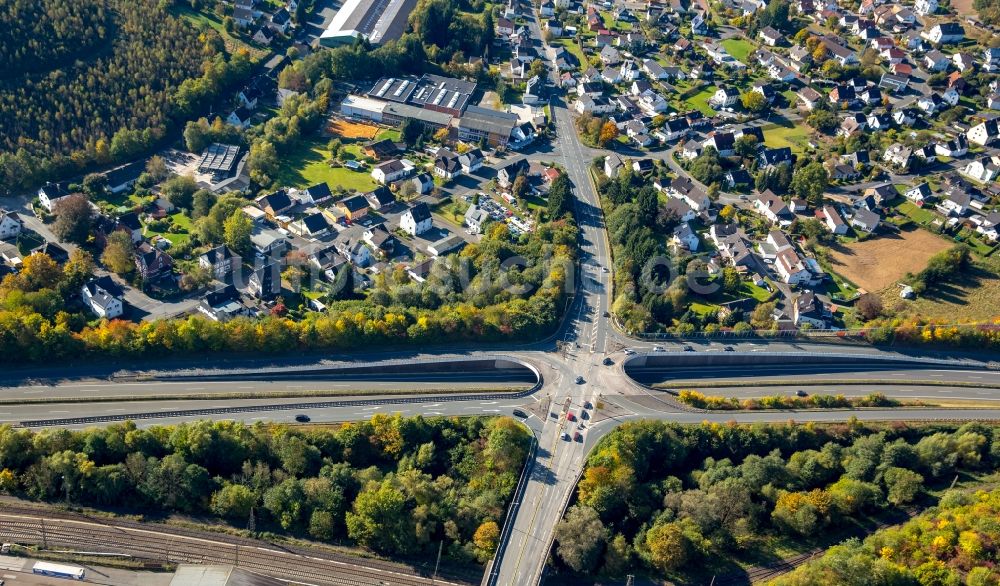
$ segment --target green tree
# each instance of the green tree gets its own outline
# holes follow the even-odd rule
[[[129,233],[122,231],[116,231],[107,237],[107,243],[101,257],[101,261],[108,270],[121,275],[127,275],[132,273],[135,269],[135,251],[133,242]]]
[[[84,244],[90,235],[93,218],[93,211],[87,198],[81,194],[72,194],[57,202],[54,207],[53,212],[56,218],[52,228],[53,233],[61,240],[78,244]]]
[[[566,565],[575,571],[588,574],[592,572],[601,555],[607,537],[607,533],[604,526],[595,510],[584,505],[575,505],[569,509],[564,517],[555,527],[555,537],[557,544],[556,552]]]
[[[821,205],[824,193],[828,187],[829,175],[824,166],[819,161],[813,161],[795,170],[790,187],[795,194],[807,200],[812,206],[817,207]]]
[[[759,92],[751,90],[743,93],[741,96],[741,101],[744,108],[753,113],[760,113],[766,110],[769,104],[765,96]]]
[[[356,497],[351,511],[346,514],[347,535],[363,546],[387,554],[406,552],[412,544],[412,532],[407,530],[407,520],[404,510],[406,499],[402,492],[395,488],[388,482],[366,488]]]
[[[230,249],[234,251],[242,257],[249,258],[251,251],[251,236],[253,228],[252,222],[248,216],[240,210],[236,210],[224,221],[224,240]]]
[[[280,162],[276,148],[272,142],[265,140],[257,140],[251,146],[250,152],[248,156],[247,164],[251,178],[260,185],[267,186],[273,182],[280,168]]]
[[[197,184],[193,177],[177,175],[164,182],[161,188],[161,192],[166,199],[174,206],[181,209],[188,210],[192,208],[193,200],[193,196],[198,189]]]
[[[924,479],[920,474],[904,468],[893,467],[886,470],[883,476],[887,491],[887,501],[892,504],[897,506],[911,502],[921,492]]]
[[[228,484],[212,494],[211,498],[210,509],[213,513],[221,517],[237,519],[247,519],[256,502],[256,497],[248,487],[237,484]]]

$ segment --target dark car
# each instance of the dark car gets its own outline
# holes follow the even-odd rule
[[[603,312],[603,317],[608,318],[610,317],[610,313],[608,311],[604,311],[606,312]]]
[[[691,352],[694,351],[694,348],[690,346],[686,345],[685,347],[684,345],[683,351],[687,352]]]
[[[613,362],[611,358],[610,357],[606,357],[605,359],[604,357],[603,363],[605,366],[609,366],[613,364]]]
[[[528,416],[525,412],[519,409],[513,409],[512,414],[516,417],[523,418],[527,418]]]
[[[307,415],[303,414],[299,414],[295,416],[295,421],[300,422],[308,422],[312,419]]]
[[[581,433],[579,432],[575,432],[573,437],[574,441],[578,442],[582,442],[583,438]]]
[[[808,392],[807,394],[804,390],[797,390],[796,392],[796,396],[800,397],[804,397],[808,396]]]
[[[591,409],[593,408],[591,403],[589,401],[585,401],[583,404],[584,408],[587,409]]]
[[[581,376],[577,376],[575,380],[576,384],[582,384],[585,382],[583,377]]]
[[[568,421],[576,421],[576,418],[572,411],[568,412],[567,411],[566,418]]]
[[[729,352],[733,352],[734,350],[735,349],[731,346],[726,346],[724,349],[724,351]]]

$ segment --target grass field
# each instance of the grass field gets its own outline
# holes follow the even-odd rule
[[[376,184],[367,170],[355,171],[345,168],[331,168],[326,162],[330,157],[330,151],[326,149],[325,142],[321,140],[305,141],[282,157],[282,166],[276,178],[279,184],[286,187],[304,188],[320,182],[327,182],[333,190],[340,186],[349,191],[352,190],[365,192],[374,189]]]
[[[977,261],[974,268],[956,282],[936,286],[915,300],[901,300],[896,291],[892,289],[886,291],[883,296],[884,307],[896,311],[897,315],[938,319],[986,321],[1000,316],[1000,306],[997,302],[1000,297],[1000,256]]]
[[[685,100],[689,107],[696,109],[700,111],[707,116],[715,116],[716,112],[708,104],[709,99],[714,95],[716,88],[712,86],[709,86],[694,94]]]
[[[921,207],[908,200],[904,200],[899,204],[895,208],[899,213],[907,217],[914,222],[920,225],[927,225],[934,221],[937,217],[932,211]]]
[[[854,242],[831,250],[831,265],[834,271],[865,290],[872,292],[882,291],[896,283],[908,273],[915,273],[925,268],[929,258],[935,254],[952,246],[951,242],[920,228],[901,232],[897,235],[884,236],[862,242]]]
[[[774,124],[762,127],[765,144],[769,147],[775,148],[788,147],[795,153],[803,153],[807,149],[809,140],[809,131],[804,125],[782,126]]]
[[[730,38],[728,39],[722,40],[720,44],[724,47],[731,56],[747,65],[747,59],[749,55],[754,49],[754,45],[745,39]]]
[[[159,235],[171,242],[171,245],[175,246],[186,241],[190,238],[190,231],[192,227],[192,221],[190,217],[183,213],[179,212],[165,218],[172,224],[176,224],[189,233],[176,233],[171,231],[159,232],[154,231],[147,228],[144,234],[149,238]]]
[[[204,11],[198,11],[182,4],[176,4],[171,9],[171,13],[188,21],[198,28],[210,28],[218,32],[225,42],[227,50],[232,53],[240,49],[246,49],[254,60],[258,60],[268,53],[267,51],[254,47],[226,31],[223,23],[215,14]]]

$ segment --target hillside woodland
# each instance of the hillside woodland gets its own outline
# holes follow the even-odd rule
[[[1000,428],[976,424],[959,427],[897,425],[886,428],[869,428],[857,423],[824,427],[809,425],[717,425],[685,426],[660,422],[627,423],[605,438],[590,456],[573,504],[557,528],[555,552],[560,566],[579,573],[619,576],[640,567],[650,574],[687,583],[707,583],[705,572],[724,574],[734,570],[734,561],[758,559],[780,542],[808,548],[865,523],[883,513],[913,503],[929,488],[950,483],[956,473],[995,470],[1000,463]],[[840,580],[795,583],[834,584]]]
[[[337,430],[293,430],[286,427],[203,421],[174,426],[139,429],[130,422],[79,432],[63,430],[31,431],[0,426],[0,491],[36,500],[55,501],[138,512],[151,517],[181,513],[226,519],[243,528],[253,509],[259,530],[354,544],[385,555],[436,554],[439,542],[444,540],[448,557],[463,561],[485,560],[492,555],[501,523],[529,447],[530,433],[511,418],[405,418],[376,415],[370,421],[347,424]]]
[[[199,32],[189,24],[168,14],[165,3],[154,0],[78,0],[73,2],[18,0],[0,6],[0,23],[4,31],[0,47],[0,141],[0,192],[26,187],[54,177],[71,175],[90,165],[126,161],[155,145],[177,122],[207,106],[210,101],[249,73],[249,59],[244,53],[227,58],[221,38],[214,31]]]

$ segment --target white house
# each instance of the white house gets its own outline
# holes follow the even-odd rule
[[[722,86],[722,87],[718,88],[714,95],[709,100],[709,105],[717,109],[719,108],[730,107],[737,103],[740,97],[739,92],[735,88]]]
[[[851,220],[851,225],[869,234],[873,232],[878,226],[881,220],[879,214],[865,208],[857,209]]]
[[[987,183],[995,180],[1000,174],[1000,156],[994,156],[990,157],[984,157],[970,162],[960,171],[966,176],[978,182]]]
[[[918,15],[923,16],[934,14],[939,8],[938,0],[916,0],[914,6],[914,10]]]
[[[6,240],[15,238],[20,235],[23,226],[22,222],[16,213],[0,209],[0,240]]]
[[[699,244],[698,236],[687,222],[683,222],[674,229],[671,240],[672,244],[685,249],[691,252],[697,251]]]
[[[1000,123],[996,120],[990,120],[981,123],[971,128],[968,132],[968,140],[980,146],[985,146],[997,140],[1000,136]]]
[[[946,22],[934,25],[930,30],[925,30],[921,35],[930,42],[937,44],[949,44],[961,42],[964,38],[964,29],[958,22]]]
[[[68,189],[68,183],[48,183],[38,190],[38,194],[40,205],[45,208],[49,213],[53,212],[56,205],[61,201],[72,194]]]
[[[827,205],[822,208],[822,212],[824,217],[824,221],[828,230],[837,235],[841,235],[846,233],[848,229],[847,225],[833,206]]]
[[[798,254],[793,248],[789,247],[778,251],[775,258],[774,266],[777,272],[784,282],[790,284],[797,284],[809,281],[812,276],[806,265]]]
[[[400,219],[400,228],[405,232],[412,236],[416,236],[424,233],[431,229],[432,225],[432,219],[430,211],[428,207],[425,203],[419,203],[403,213]]]
[[[913,202],[922,205],[931,194],[930,186],[926,183],[921,183],[921,184],[910,189],[904,192],[904,197]]]
[[[394,159],[377,165],[372,171],[371,175],[374,180],[381,184],[385,185],[406,177],[410,170],[399,160]]]
[[[123,311],[123,293],[120,287],[108,275],[89,280],[80,291],[83,300],[95,315],[102,318],[113,319],[122,315]]]

